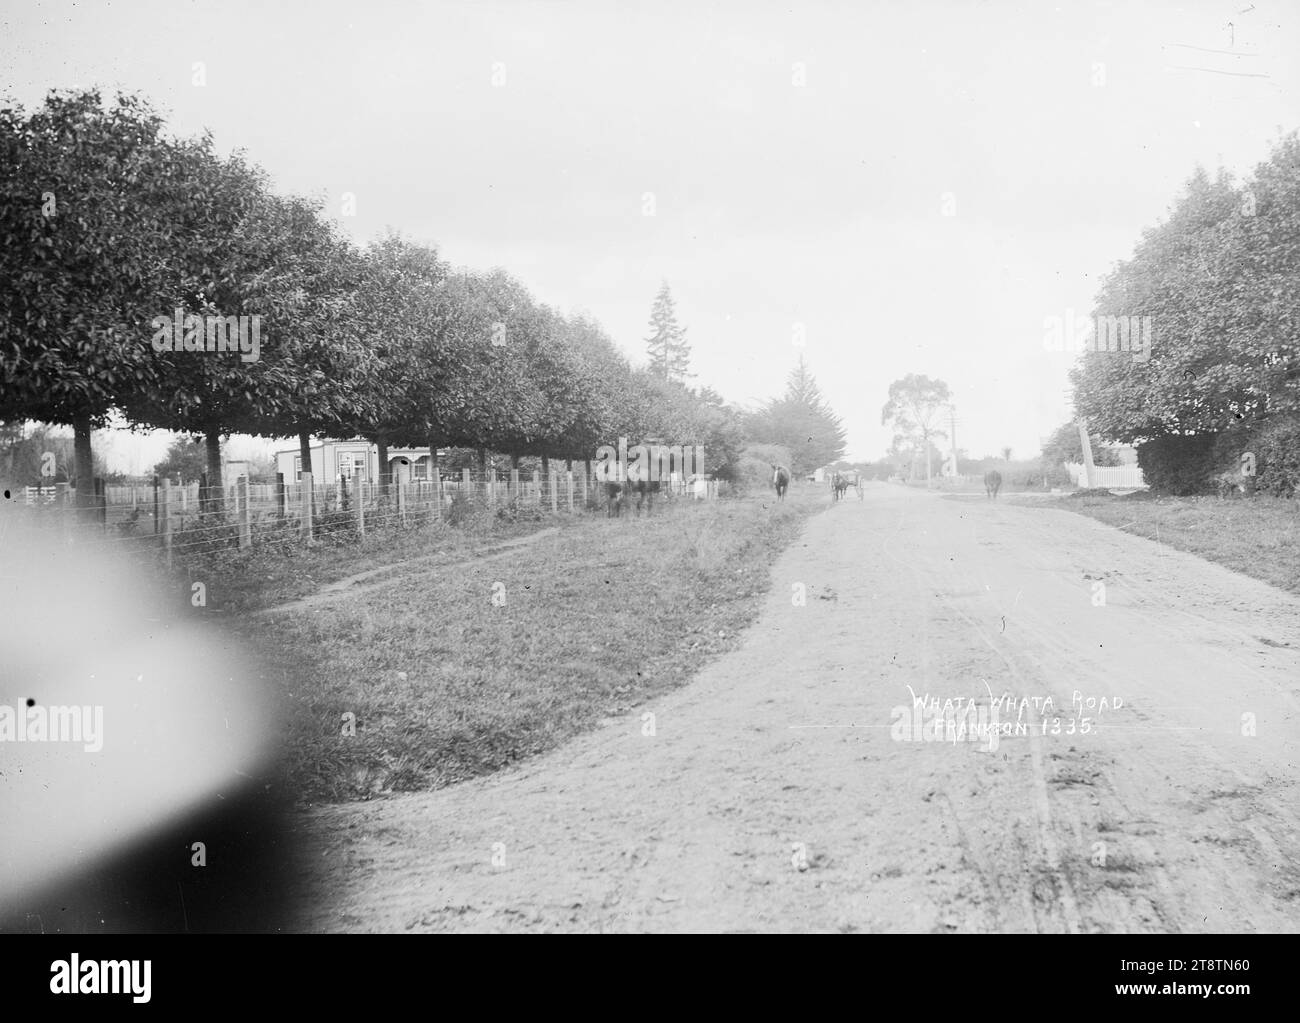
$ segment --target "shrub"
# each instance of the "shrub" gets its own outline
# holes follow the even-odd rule
[[[1291,497],[1300,489],[1300,417],[1275,417],[1255,431],[1250,449],[1256,458],[1256,483],[1258,488],[1276,496]]]
[[[1063,464],[1058,464],[1054,466],[1045,466],[1043,472],[1044,485],[1048,487],[1064,489],[1073,486],[1073,481]]]
[[[357,537],[356,513],[336,509],[332,509],[317,513],[313,521],[313,536],[315,540],[336,545],[356,543]]]
[[[446,510],[446,522],[452,526],[462,526],[476,516],[480,510],[479,506],[472,496],[458,490],[453,496]]]
[[[515,498],[503,504],[498,509],[496,515],[499,520],[512,523],[523,522],[539,522],[548,516],[534,501]]]
[[[1216,472],[1214,461],[1216,434],[1181,435],[1169,434],[1156,437],[1137,446],[1138,463],[1144,479],[1153,491],[1176,496],[1188,496],[1209,491]]]

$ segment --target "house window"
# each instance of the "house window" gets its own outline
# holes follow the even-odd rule
[[[300,482],[302,478],[302,459],[300,455],[294,456],[294,473],[295,482]]]
[[[341,477],[348,480],[358,479],[364,481],[366,476],[365,452],[344,452],[339,454],[339,472]]]

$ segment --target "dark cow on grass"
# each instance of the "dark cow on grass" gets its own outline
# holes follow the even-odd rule
[[[647,514],[652,513],[655,499],[662,491],[662,481],[640,481],[610,482],[604,483],[607,507],[607,515],[611,517],[619,517],[624,507],[631,506],[639,516],[643,511]],[[635,505],[630,504],[635,497]]]

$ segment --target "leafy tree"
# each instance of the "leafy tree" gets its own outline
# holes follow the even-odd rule
[[[1293,283],[1300,275],[1300,211],[1300,144],[1295,133],[1284,138],[1241,188],[1223,171],[1213,178],[1198,168],[1165,221],[1144,233],[1131,258],[1119,264],[1104,282],[1097,298],[1097,314],[1151,316],[1152,338],[1149,360],[1143,361],[1113,352],[1085,353],[1071,373],[1077,407],[1092,429],[1113,440],[1132,443],[1167,435],[1195,435],[1300,409],[1300,298]]]
[[[445,309],[456,307],[447,297],[448,269],[434,249],[410,242],[394,234],[373,243],[365,253],[363,280],[357,294],[354,324],[370,357],[361,386],[365,398],[347,419],[345,433],[372,441],[378,448],[381,493],[386,492],[389,481],[388,450],[391,443],[419,445],[439,431],[443,444],[459,440],[448,428],[450,415],[464,396],[452,396],[440,377],[453,366],[446,330],[438,330]]]
[[[168,213],[178,235],[173,265],[165,280],[172,299],[164,313],[172,319],[174,308],[202,329],[208,317],[243,317],[250,328],[247,344],[258,338],[256,352],[159,351],[160,382],[146,394],[134,394],[124,404],[134,422],[204,436],[212,509],[220,511],[222,472],[220,437],[233,432],[299,437],[306,466],[311,433],[335,433],[344,414],[354,414],[361,400],[358,387],[368,356],[349,324],[360,279],[359,257],[320,217],[320,202],[271,194],[264,172],[246,163],[241,153],[222,160],[213,153],[210,136],[177,147],[177,158],[186,170]]]
[[[887,403],[882,408],[882,425],[891,425],[896,429],[894,451],[901,450],[903,445],[910,445],[913,450],[924,449],[927,486],[931,482],[933,457],[936,450],[933,444],[934,438],[945,438],[947,433],[937,428],[942,410],[952,401],[947,383],[917,374],[910,374],[890,384]]]
[[[55,483],[68,483],[77,480],[73,435],[64,428],[41,423],[16,423],[0,424],[0,481],[17,486],[50,486]],[[97,450],[93,456],[92,476],[107,478],[109,474],[100,454]],[[46,455],[53,455],[53,475],[48,474],[45,470],[49,462]]]
[[[1077,424],[1069,421],[1057,428],[1043,446],[1041,460],[1045,471],[1052,469],[1059,469],[1062,463],[1083,464],[1082,444]],[[1100,435],[1090,434],[1090,444],[1092,449],[1094,465],[1102,467],[1121,465],[1121,460],[1113,449],[1105,445]]]
[[[29,114],[17,106],[0,110],[0,419],[32,419],[73,426],[78,506],[90,510],[94,502],[91,435],[126,394],[145,392],[156,383],[158,366],[141,328],[161,308],[157,271],[172,259],[173,231],[162,215],[177,172],[162,131],[162,120],[140,98],[122,95],[106,106],[97,89],[66,93],[50,92],[42,106]]]
[[[636,430],[629,422],[629,410],[634,404],[633,369],[598,323],[589,317],[576,316],[567,318],[565,326],[567,339],[574,365],[574,380],[581,398],[580,410],[566,432],[564,450],[569,457],[584,460],[594,459],[597,451],[602,445],[616,445],[618,436],[632,436]]]
[[[165,455],[152,469],[152,474],[161,477],[179,477],[182,482],[197,480],[207,470],[207,455],[204,440],[191,437],[177,437],[169,446]]]

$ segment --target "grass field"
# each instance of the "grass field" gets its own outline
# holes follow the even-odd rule
[[[308,548],[297,542],[296,534],[290,544],[258,546],[244,550],[226,548],[207,554],[191,554],[176,571],[190,581],[202,581],[207,586],[209,607],[229,611],[251,611],[280,604],[314,593],[324,586],[360,572],[422,558],[453,560],[466,557],[486,544],[521,537],[556,525],[571,526],[582,519],[542,516],[512,520],[484,515],[457,527],[439,521],[417,529],[371,529],[363,540],[331,537],[328,533]]]
[[[1221,500],[1216,497],[1154,497],[1144,490],[1120,497],[1083,492],[1041,504],[1087,515],[1113,526],[1199,556],[1290,591],[1300,593],[1300,502],[1262,497]]]
[[[767,498],[700,503],[678,501],[643,519],[580,517],[563,529],[489,562],[415,568],[386,586],[314,608],[261,620],[255,630],[269,681],[280,684],[286,701],[285,746],[290,787],[305,802],[349,800],[395,791],[437,787],[489,772],[546,750],[611,716],[621,714],[687,681],[705,662],[732,647],[761,604],[772,559],[798,535],[805,516],[825,506],[821,493],[792,497],[779,506]],[[301,587],[273,578],[266,585],[280,597]],[[346,714],[355,715],[355,735],[343,734]],[[247,606],[266,604],[250,585]]]

